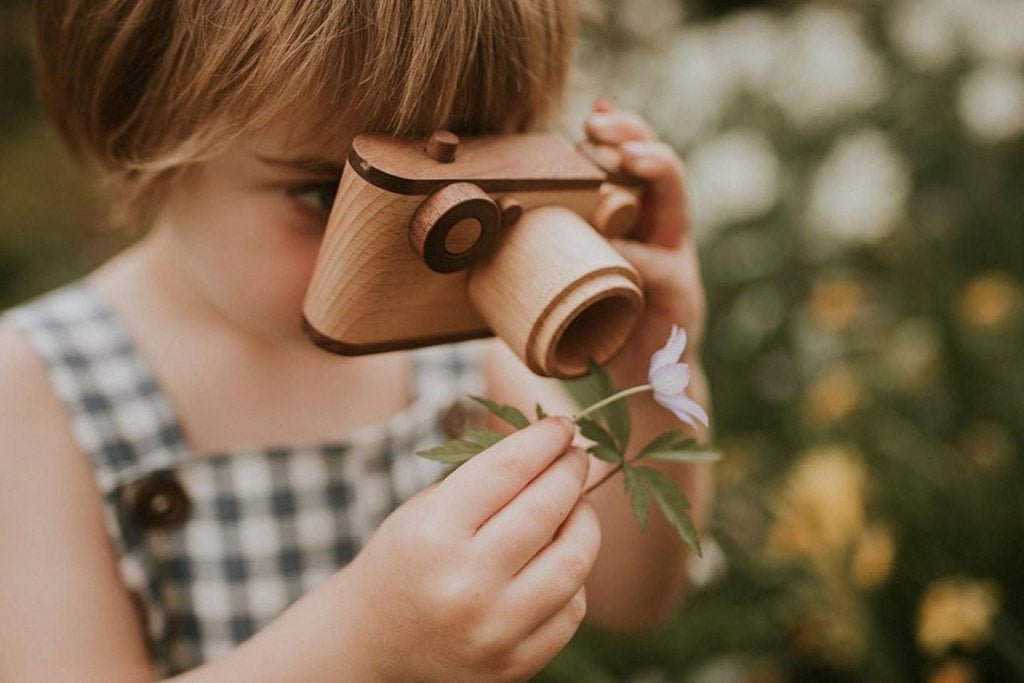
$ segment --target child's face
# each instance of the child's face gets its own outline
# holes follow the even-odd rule
[[[221,315],[250,333],[285,341],[305,341],[301,328],[301,305],[312,271],[352,134],[342,132],[326,142],[296,144],[284,129],[241,141],[218,156],[193,167],[170,192],[160,221],[171,236],[176,258],[188,278]]]

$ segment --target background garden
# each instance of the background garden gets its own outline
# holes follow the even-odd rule
[[[542,677],[546,680],[721,683],[795,681],[968,683],[974,681],[1024,681],[1024,138],[1024,0],[813,0],[766,3],[714,0],[613,0],[583,4],[584,27],[565,130],[576,131],[595,93],[604,93],[644,114],[686,160],[710,309],[706,357],[723,460],[718,466],[718,499],[705,559],[694,568],[698,585],[680,614],[656,633],[627,638],[585,630]],[[106,226],[94,186],[70,162],[41,118],[32,96],[29,3],[0,0],[0,310],[84,274],[132,238]]]

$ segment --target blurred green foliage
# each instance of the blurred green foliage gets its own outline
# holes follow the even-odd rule
[[[102,210],[94,182],[69,159],[53,132],[44,122],[33,94],[31,59],[30,3],[4,0],[0,4],[0,179],[0,305],[2,309],[85,274],[126,243],[126,237],[103,228]]]
[[[735,3],[632,0],[588,5],[568,119],[579,121],[598,91],[642,113],[686,159],[710,310],[706,358],[714,396],[717,438],[723,450],[714,522],[691,596],[675,618],[655,633],[624,637],[586,629],[541,677],[553,681],[691,681],[702,683],[797,681],[1024,681],[1024,462],[1024,16],[1020,0],[810,0],[727,13]],[[128,241],[107,229],[95,186],[64,154],[31,98],[29,3],[1,0],[0,13],[0,309],[84,274]]]
[[[706,561],[696,565],[697,589],[673,621],[655,633],[625,639],[585,630],[549,671],[552,680],[731,681],[1023,681],[1024,672],[1024,498],[1019,494],[1024,475],[1024,167],[1024,3],[998,0],[918,0],[790,3],[783,8],[696,19],[667,0],[617,2],[586,31],[576,112],[584,112],[595,89],[642,113],[685,158],[711,313],[705,358],[712,384],[718,437],[722,450],[715,517]]]

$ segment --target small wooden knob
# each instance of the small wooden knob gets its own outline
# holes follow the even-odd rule
[[[489,252],[495,243],[501,222],[501,213],[496,203],[477,185],[465,182],[447,185],[428,197],[417,209],[409,225],[409,239],[413,247],[423,258],[427,266],[436,272],[449,273],[464,269]]]
[[[433,133],[427,143],[426,150],[427,155],[436,161],[443,163],[450,163],[454,161],[459,142],[459,138],[454,133],[444,130],[440,130]]]
[[[498,206],[501,212],[501,221],[502,227],[506,229],[516,223],[523,214],[523,207],[521,202],[513,197],[506,196],[498,199]]]
[[[601,187],[599,199],[590,216],[590,222],[597,231],[606,237],[613,238],[625,237],[632,231],[636,224],[640,208],[640,202],[637,196],[625,189],[607,183]]]

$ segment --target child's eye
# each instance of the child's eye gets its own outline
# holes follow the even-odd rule
[[[337,192],[339,181],[319,181],[300,184],[288,188],[286,192],[304,207],[312,211],[326,215],[330,212]]]

